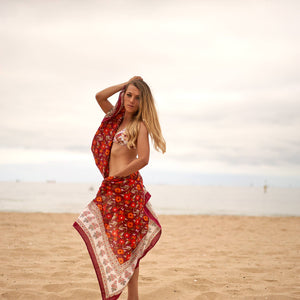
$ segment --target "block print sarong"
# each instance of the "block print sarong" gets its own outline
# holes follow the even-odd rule
[[[160,237],[161,233],[161,227],[155,214],[153,211],[149,202],[150,195],[146,190],[143,184],[143,179],[138,171],[126,177],[117,177],[109,176],[109,159],[113,138],[123,118],[125,111],[123,105],[123,90],[119,96],[117,104],[104,118],[93,139],[92,148],[96,164],[104,178],[104,179],[94,200],[90,202],[80,215],[73,225],[85,242],[93,264],[98,280],[103,300],[117,300],[128,283],[139,263],[140,259],[154,246]]]

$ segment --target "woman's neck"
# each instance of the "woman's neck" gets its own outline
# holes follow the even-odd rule
[[[123,121],[122,123],[126,125],[130,123],[132,120],[133,115],[129,113],[125,112],[124,116]]]

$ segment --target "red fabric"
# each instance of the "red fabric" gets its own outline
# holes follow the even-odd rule
[[[133,274],[134,270],[138,267],[140,259],[155,245],[161,234],[161,227],[153,211],[149,202],[150,194],[144,189],[143,180],[139,172],[137,172],[125,177],[108,177],[109,173],[109,160],[113,139],[124,116],[125,111],[123,105],[123,90],[119,96],[117,104],[104,118],[94,137],[91,148],[93,153],[96,164],[104,178],[104,179],[95,198],[83,211],[73,225],[83,238],[86,244],[96,272],[103,300],[114,300],[118,298]]]
[[[132,251],[136,248],[136,246],[146,234],[148,230],[148,223],[149,219],[144,210],[145,203],[145,199],[142,179],[140,174],[136,173],[122,179],[111,177],[109,177],[104,180],[94,201],[101,212],[105,228],[106,234],[112,249],[120,264],[122,264],[130,259]]]
[[[125,111],[123,104],[123,91],[119,94],[119,98],[117,103],[113,110],[108,113],[104,118],[94,137],[92,144],[91,150],[92,150],[94,156],[95,162],[101,173],[104,178],[108,177],[109,173],[109,163],[110,153],[113,141],[113,139],[118,128],[123,119]]]

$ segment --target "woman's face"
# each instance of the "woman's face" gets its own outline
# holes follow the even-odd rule
[[[124,104],[125,110],[129,113],[133,114],[137,112],[139,108],[140,96],[140,92],[134,85],[130,84],[127,89],[124,96]]]

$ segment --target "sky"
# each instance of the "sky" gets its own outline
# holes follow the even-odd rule
[[[284,0],[236,1],[219,0],[207,1],[69,1],[15,1],[0,1],[0,142],[0,180],[43,181],[47,180],[68,181],[101,181],[101,176],[94,163],[90,148],[92,139],[104,115],[95,100],[95,94],[106,87],[124,82],[135,75],[141,75],[151,88],[155,99],[163,133],[167,143],[167,152],[163,155],[152,150],[149,165],[141,171],[147,182],[164,184],[267,185],[295,187],[300,187],[300,36],[299,1]],[[114,104],[117,99],[116,95],[109,100]]]

